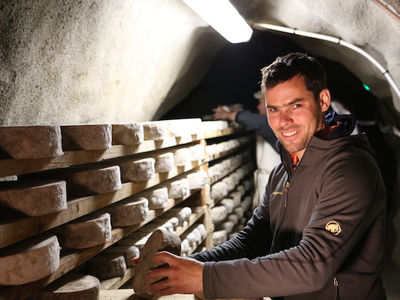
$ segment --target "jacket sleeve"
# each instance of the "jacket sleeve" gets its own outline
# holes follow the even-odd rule
[[[237,113],[235,120],[239,124],[245,126],[247,131],[253,131],[257,134],[263,137],[274,149],[274,150],[278,152],[276,145],[277,139],[274,133],[270,127],[267,120],[266,116],[261,115],[256,113],[251,113],[242,111]]]
[[[358,155],[338,160],[328,166],[321,177],[316,179],[320,187],[317,191],[317,203],[307,225],[302,232],[302,237],[298,245],[278,252],[254,258],[242,258],[233,260],[217,262],[206,262],[203,271],[203,291],[206,299],[227,298],[276,297],[286,295],[294,295],[321,290],[340,268],[349,263],[348,261],[359,249],[360,244],[365,242],[366,233],[377,219],[381,219],[384,212],[385,193],[380,174],[375,164],[364,157]],[[342,230],[340,234],[334,235],[325,229],[326,224],[333,220],[339,224]],[[364,261],[364,268],[369,268],[370,261]],[[378,230],[373,234],[382,235],[382,230]],[[259,232],[251,232],[251,234],[259,234]]]

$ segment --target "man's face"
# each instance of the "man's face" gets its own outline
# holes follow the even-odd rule
[[[323,131],[327,127],[324,116],[324,112],[329,108],[330,102],[330,95],[328,90],[324,89],[320,94],[319,101],[316,101],[312,92],[306,89],[303,77],[298,75],[293,78],[274,87],[269,89],[265,92],[268,122],[275,134],[287,151],[291,153],[296,152],[300,160],[311,138],[316,132]]]

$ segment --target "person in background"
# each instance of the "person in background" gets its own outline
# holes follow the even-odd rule
[[[277,139],[275,135],[270,127],[266,118],[267,114],[265,106],[265,102],[263,94],[261,92],[257,92],[252,95],[258,100],[257,110],[259,111],[259,114],[245,111],[234,111],[231,107],[219,105],[217,108],[213,109],[214,114],[213,115],[213,120],[228,120],[239,124],[244,126],[248,131],[253,131],[260,136],[271,145],[274,150],[278,152],[277,146],[276,145]]]
[[[274,133],[268,123],[264,96],[261,92],[257,92],[252,95],[258,100],[257,109],[259,113],[253,113],[245,111],[235,111],[230,107],[219,105],[214,111],[213,118],[215,120],[227,120],[238,123],[243,126],[249,131],[253,131],[257,134],[256,139],[256,159],[257,169],[254,173],[254,177],[255,191],[253,199],[253,207],[257,206],[264,192],[267,181],[273,168],[281,161],[277,147],[277,139]]]
[[[340,299],[386,300],[381,274],[383,269],[384,251],[386,190],[368,138],[363,134],[351,135],[356,122],[354,115],[339,115],[334,112],[327,113],[331,98],[326,85],[325,73],[315,58],[301,53],[292,53],[280,58],[262,70],[262,90],[265,95],[269,123],[279,140],[278,146],[282,162],[272,171],[262,200],[244,229],[237,236],[216,247],[185,258],[162,252],[155,254],[154,261],[168,263],[168,267],[155,269],[147,273],[147,278],[164,278],[159,281],[149,285],[149,289],[158,291],[161,296],[177,293],[204,293],[205,299],[268,297],[287,300]]]

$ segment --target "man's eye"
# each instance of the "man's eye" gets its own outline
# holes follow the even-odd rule
[[[293,108],[297,108],[301,107],[301,104],[294,104]]]
[[[271,108],[270,107],[269,112],[274,113],[272,112],[276,112],[279,110],[275,108]]]

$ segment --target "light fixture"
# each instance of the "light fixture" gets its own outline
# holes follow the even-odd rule
[[[231,43],[240,43],[249,41],[252,35],[253,31],[231,3],[227,0],[183,0],[186,4],[202,18],[212,27]]]

